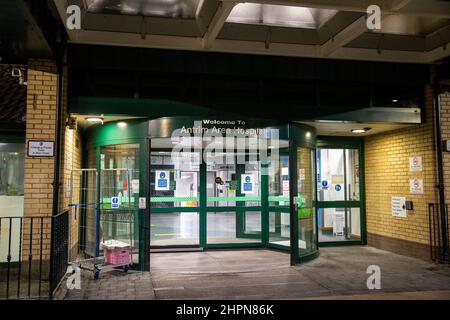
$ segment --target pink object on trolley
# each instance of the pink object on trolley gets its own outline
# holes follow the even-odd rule
[[[126,265],[132,263],[132,252],[131,247],[129,244],[116,240],[108,240],[104,242],[103,241],[102,245],[104,253],[104,258],[106,263],[116,265]]]

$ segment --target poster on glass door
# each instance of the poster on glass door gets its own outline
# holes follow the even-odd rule
[[[255,183],[253,174],[244,174],[242,175],[241,176],[241,193],[244,194],[253,194],[254,192],[254,183]]]
[[[170,171],[166,170],[156,170],[155,173],[155,190],[160,191],[166,191],[170,190]]]

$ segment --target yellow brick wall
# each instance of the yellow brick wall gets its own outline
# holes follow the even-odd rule
[[[42,219],[42,233],[41,229],[41,219],[34,219],[32,232],[30,233],[31,223],[31,219],[24,219],[23,230],[23,260],[28,260],[30,253],[30,248],[33,260],[40,259],[41,243],[40,239],[42,235],[42,260],[49,260],[51,232],[51,221],[53,194],[53,189],[52,185],[53,179],[54,158],[31,158],[26,156],[24,167],[24,217],[45,216],[49,218]],[[27,77],[28,84],[27,89],[26,122],[26,142],[35,139],[55,140],[56,111],[57,99],[57,82],[56,65],[52,61],[35,59],[29,61]],[[30,246],[30,234],[33,236]]]
[[[57,95],[57,70],[55,62],[47,60],[33,59],[28,61],[27,111],[26,116],[26,142],[33,139],[40,140],[55,140]],[[39,216],[49,217],[43,220],[43,260],[48,259],[50,250],[51,225],[50,218],[52,213],[53,197],[53,183],[54,158],[35,158],[25,157],[24,186],[24,217]],[[68,191],[72,169],[81,168],[82,150],[82,140],[79,132],[70,130],[64,125],[67,118],[67,68],[63,72],[62,123],[61,129],[63,133],[61,144],[62,159],[60,170],[60,196],[59,211],[68,208],[70,203],[79,203],[79,199],[74,198]],[[75,216],[71,210],[70,221],[70,240],[71,256],[75,256],[78,242],[78,229],[79,215]],[[40,249],[41,226],[39,220],[35,219],[33,223],[33,240],[32,245],[33,259],[37,259]],[[24,227],[23,260],[28,259],[29,250],[24,250],[29,247],[30,229],[31,221],[25,218]],[[71,188],[77,190],[80,186],[75,183]],[[79,193],[71,193],[75,195]]]
[[[40,139],[55,140],[56,109],[57,91],[57,83],[56,66],[53,62],[45,60],[29,60],[28,75],[26,121],[26,141],[34,139]],[[51,215],[52,207],[52,188],[54,161],[54,158],[33,158],[25,157],[24,186],[24,216]]]
[[[445,93],[441,94],[440,98],[441,106],[441,134],[442,140],[450,140],[450,91]],[[444,152],[443,155],[444,172],[444,176],[446,203],[450,205],[450,152]]]
[[[376,135],[365,138],[365,153],[366,201],[367,233],[422,244],[429,244],[428,203],[436,203],[438,199],[437,187],[436,162],[434,142],[433,115],[433,98],[431,88],[426,88],[426,103],[425,112],[426,122],[421,125]],[[407,218],[393,217],[391,211],[391,196],[403,196],[413,201],[414,211],[408,211]],[[424,195],[410,195],[409,184],[409,178],[420,178],[424,180]],[[423,172],[409,172],[409,160],[410,156],[421,156],[423,160]]]

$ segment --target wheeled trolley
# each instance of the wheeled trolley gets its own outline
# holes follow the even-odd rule
[[[77,266],[81,269],[86,270],[93,272],[94,279],[98,279],[102,270],[113,270],[118,268],[122,268],[124,272],[128,272],[129,268],[132,263],[132,247],[128,244],[124,242],[116,240],[108,240],[101,243],[103,250],[104,255],[101,257],[86,259],[72,263]]]

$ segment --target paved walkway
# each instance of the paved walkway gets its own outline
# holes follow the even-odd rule
[[[308,263],[293,267],[289,266],[289,254],[268,250],[250,250],[216,251],[173,253],[156,253],[151,255],[151,273],[131,271],[127,273],[116,271],[102,274],[98,281],[93,281],[91,273],[83,272],[81,290],[68,290],[64,299],[246,299],[303,299],[307,298],[338,299],[450,299],[450,270],[448,266],[437,265],[368,247],[353,247],[322,248],[320,257]],[[378,265],[381,269],[381,290],[368,290],[366,284],[367,277],[366,270],[369,265]]]

